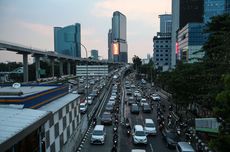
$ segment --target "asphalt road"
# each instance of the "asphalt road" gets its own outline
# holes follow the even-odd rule
[[[161,133],[160,134],[157,128],[157,135],[153,136],[148,136],[148,144],[146,145],[134,145],[132,141],[132,135],[127,135],[127,131],[125,127],[125,126],[120,123],[119,128],[119,137],[118,148],[119,152],[131,152],[132,149],[144,149],[148,152],[174,152],[177,150],[173,149],[169,149],[166,147],[166,143],[163,141]],[[107,125],[105,126],[106,130],[106,137],[105,144],[103,145],[94,145],[90,143],[91,133],[94,127],[90,127],[85,143],[81,151],[84,152],[110,152],[112,148],[113,144],[113,125]],[[130,106],[126,103],[124,106],[124,115],[129,118],[131,126],[133,127],[135,125],[140,124],[138,125],[143,125],[145,117],[146,118],[152,118],[155,123],[158,129],[157,120],[156,103],[151,113],[143,113],[141,108],[140,114],[139,112],[138,116],[137,114],[131,114],[130,111]],[[154,91],[148,84],[147,88],[142,91],[146,93],[148,93],[147,94]],[[162,98],[161,102],[165,104],[167,108],[169,104],[165,99]],[[108,95],[105,103],[107,103],[109,99],[110,95]],[[134,81],[133,82],[136,86],[140,85]],[[129,77],[125,80],[130,80],[133,78]],[[104,110],[104,106],[101,111],[103,112]],[[98,121],[97,124],[100,124],[100,121]],[[126,97],[126,95],[124,99],[128,98]]]

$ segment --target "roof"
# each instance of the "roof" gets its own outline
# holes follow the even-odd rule
[[[181,147],[182,151],[186,151],[193,152],[194,151],[195,152],[191,145],[189,143],[185,142],[178,142],[178,145]]]
[[[133,127],[137,130],[143,130],[143,129],[142,125],[136,125]]]
[[[79,97],[81,95],[77,94],[70,93],[66,95],[57,99],[58,100],[55,100],[39,108],[39,110],[50,111],[54,113],[63,107]]]
[[[45,91],[52,89],[57,88],[57,86],[42,86],[36,85],[38,86],[32,85],[30,86],[22,86],[19,88],[14,88],[11,86],[1,86],[0,88],[0,92],[2,93],[6,93],[21,92],[24,94],[20,95],[20,97],[25,97],[31,95]],[[5,96],[1,95],[0,97],[19,97],[18,95],[9,95]]]
[[[105,125],[96,125],[94,129],[95,130],[103,130],[104,126]]]
[[[1,151],[4,151],[8,149],[13,145],[21,140],[35,130],[45,123],[49,118],[51,116],[49,112],[37,110],[22,108],[21,107],[23,106],[7,105],[0,105],[0,147]]]

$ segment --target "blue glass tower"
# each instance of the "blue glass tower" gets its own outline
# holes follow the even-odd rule
[[[71,25],[64,27],[54,27],[54,46],[55,52],[57,52],[61,54],[68,55],[74,57],[81,57],[81,28],[79,23],[74,24],[76,25]]]

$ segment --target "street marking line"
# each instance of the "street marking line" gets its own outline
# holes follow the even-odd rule
[[[150,146],[151,152],[154,152],[152,145],[150,143]]]

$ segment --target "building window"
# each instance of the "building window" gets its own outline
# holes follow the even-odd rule
[[[165,52],[168,52],[168,50],[165,50]]]
[[[157,43],[160,41],[155,41]]]
[[[160,54],[161,58],[163,55],[164,54]]]
[[[159,61],[158,57],[156,60],[157,61]]]
[[[168,46],[169,45],[165,45],[166,49]]]
[[[156,56],[159,56],[159,54],[156,54]]]
[[[165,56],[168,56],[168,54],[165,54]]]
[[[157,46],[156,44],[156,48],[159,48],[158,44]]]
[[[166,65],[168,65],[167,61],[165,64]]]
[[[159,52],[159,50],[156,50],[156,52]]]
[[[160,60],[163,61],[162,57]]]
[[[159,46],[162,48],[163,48],[163,45]]]
[[[165,58],[166,61],[168,61],[168,58]]]

